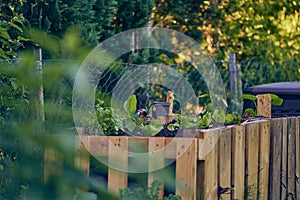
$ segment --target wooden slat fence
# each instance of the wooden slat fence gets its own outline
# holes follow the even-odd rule
[[[75,161],[77,166],[89,176],[90,164],[90,152],[97,156],[108,157],[109,164],[116,162],[126,168],[132,153],[135,144],[142,148],[144,152],[162,150],[160,154],[155,154],[147,165],[149,170],[164,166],[166,159],[175,159],[175,176],[176,194],[180,194],[183,200],[204,199],[212,200],[219,199],[227,200],[260,199],[278,200],[283,199],[300,199],[300,137],[299,133],[300,117],[289,117],[255,121],[229,127],[205,130],[197,130],[195,138],[138,137],[112,136],[108,137],[98,136],[82,136],[75,146],[77,154]],[[108,190],[117,195],[119,188],[128,187],[128,174],[109,167],[108,172]],[[62,156],[57,156],[53,150],[47,149],[45,153],[45,182],[52,174],[56,175],[62,170],[53,170],[54,162],[56,167],[62,167]],[[158,171],[148,172],[148,185],[154,180],[165,181]],[[162,185],[162,190],[160,194],[162,198],[164,185]],[[168,148],[162,148],[168,145]]]

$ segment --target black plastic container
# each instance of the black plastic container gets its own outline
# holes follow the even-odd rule
[[[168,116],[170,104],[169,102],[154,102],[155,110],[153,112],[153,117],[156,118],[158,117],[156,116]]]
[[[283,99],[283,102],[281,106],[272,106],[272,117],[298,116],[300,116],[300,82],[277,82],[279,83],[274,83],[254,86],[247,88],[244,92],[244,94],[251,94],[255,95],[260,94],[265,94],[270,93],[278,95],[279,97]],[[245,99],[244,104],[244,108],[254,107],[254,106],[251,101]]]

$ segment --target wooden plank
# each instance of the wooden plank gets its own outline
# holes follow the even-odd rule
[[[173,115],[173,110],[174,100],[174,96],[172,91],[168,91],[167,93],[166,102],[169,102],[170,103],[168,115]]]
[[[119,194],[119,189],[127,187],[128,183],[128,175],[126,171],[126,169],[128,166],[128,137],[116,136],[109,138],[109,142],[108,146],[109,148],[108,157],[109,166],[108,173],[108,190],[114,194],[117,195]],[[119,169],[123,169],[125,171],[120,171]]]
[[[165,148],[164,153],[165,151],[165,155],[164,157],[168,159],[176,159],[176,141],[175,143],[173,139],[176,139],[174,138],[165,138]],[[164,137],[159,137],[162,138]]]
[[[300,117],[297,117],[296,122],[296,128],[295,126],[296,133],[295,131],[296,137],[295,135],[296,141],[296,146],[295,150],[296,150],[295,154],[296,158],[296,199],[300,199],[300,179],[299,181],[300,175]]]
[[[205,181],[205,161],[198,161],[197,168],[197,184],[196,199],[199,200],[204,200],[204,193],[205,189],[204,185]],[[198,141],[199,143],[199,140]]]
[[[51,177],[56,176],[61,176],[63,173],[63,157],[60,153],[56,151],[52,148],[46,148],[44,154],[44,182],[47,183]]]
[[[115,137],[115,136],[108,137],[106,136],[89,136],[90,138],[90,151],[93,155],[101,157],[107,157],[108,155],[108,138]],[[142,139],[145,137],[140,137],[142,138],[130,138],[129,142],[131,147],[130,151],[128,156],[131,157],[132,155],[131,151],[135,152],[137,150],[133,148],[134,144],[137,144],[136,149],[138,145],[139,146],[141,151],[143,152],[147,152],[148,146],[147,148],[148,142],[148,140]],[[175,138],[165,138],[165,142],[166,147],[164,152],[165,154],[165,158],[171,159],[175,159],[176,157],[176,143],[171,141]],[[163,138],[165,137],[156,137],[159,138]]]
[[[294,118],[288,118],[288,144],[288,187],[288,198],[291,199],[295,199],[296,195],[295,194],[295,186],[296,182],[295,175],[295,148],[296,144],[295,140],[296,140],[295,134],[296,122],[296,118],[292,117]]]
[[[129,156],[131,156],[130,154],[134,153],[132,154],[134,155],[136,153],[148,153],[148,137],[129,137],[128,140],[128,146]]]
[[[180,197],[184,200],[194,200],[196,197],[196,179],[197,157],[197,139],[183,138],[177,138],[177,148],[176,153],[177,157],[176,164],[176,194],[182,196]]]
[[[221,128],[217,128],[215,129],[211,129],[203,131],[202,130],[200,134],[199,132],[200,139],[201,138],[198,142],[198,160],[205,160],[207,155],[211,152],[210,151],[214,149],[218,142],[219,137],[221,132]]]
[[[258,188],[259,194],[259,199],[267,199],[268,197],[268,191],[269,171],[269,166],[270,146],[270,121],[262,121],[259,125],[259,134],[260,132],[259,139],[259,177],[258,181],[259,181],[258,185],[259,189]]]
[[[89,176],[90,168],[90,156],[89,152],[90,148],[90,136],[83,136],[79,137],[76,137],[75,140],[75,150],[76,154],[75,161],[75,166],[76,166],[83,171],[86,176]]]
[[[155,138],[149,138],[149,158],[148,167],[149,171],[148,176],[148,186],[150,187],[153,181],[157,180],[162,183],[161,188],[160,186],[159,198],[163,198],[164,191],[164,187],[163,183],[164,183],[163,177],[161,173],[161,170],[157,170],[164,167],[165,161],[164,154],[165,138],[153,137]]]
[[[257,96],[257,114],[258,116],[262,116],[266,117],[271,118],[271,96],[268,94],[260,94],[258,95]]]
[[[218,143],[218,178],[219,198],[223,199],[224,200],[230,200],[231,198],[231,128],[226,128],[221,131],[221,134]]]
[[[89,136],[90,140],[90,152],[95,156],[100,156],[107,157],[108,155],[108,138],[110,137],[104,136]],[[112,137],[114,137],[113,135]]]
[[[246,149],[245,153],[246,157],[245,161],[245,171],[246,175],[245,180],[247,192],[247,198],[256,199],[257,199],[258,191],[258,159],[259,129],[259,123],[248,123],[250,124],[246,124],[246,137],[245,143]]]
[[[237,199],[241,200],[244,199],[244,195],[245,173],[245,126],[235,126],[233,127],[232,128],[232,179],[231,181],[233,190],[232,193],[232,199]]]
[[[300,117],[297,117],[296,126],[296,199],[300,199],[300,179],[299,181],[300,175]]]
[[[271,124],[270,135],[271,139],[270,140],[270,161],[269,188],[269,200],[279,200],[281,196],[280,197],[281,182],[280,178],[281,166],[281,152],[282,142],[281,138],[282,134],[281,135],[282,129],[282,119],[280,118],[276,118],[271,120]]]
[[[281,185],[281,190],[280,195],[281,193],[281,199],[283,200],[287,199],[288,195],[288,189],[287,191],[288,181],[288,142],[287,123],[287,118],[282,118],[282,131],[281,153],[281,171],[280,175]]]
[[[203,171],[202,173],[198,173],[202,176],[198,177],[198,181],[203,183],[201,185],[202,192],[201,197],[206,200],[207,199],[218,199],[218,148],[217,141],[220,130],[218,129],[214,129],[216,130],[211,130],[204,132],[205,136],[204,135],[204,139],[199,139],[198,142],[198,159],[204,161],[200,167]]]

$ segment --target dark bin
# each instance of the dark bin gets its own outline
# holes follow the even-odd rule
[[[244,94],[251,94],[255,95],[260,94],[265,94],[270,93],[278,95],[279,97],[283,99],[283,102],[281,106],[272,106],[272,117],[298,116],[300,116],[300,82],[277,82],[279,83],[274,83],[254,86],[247,88],[244,92]],[[254,107],[253,106],[251,101],[245,100],[244,103],[244,108]]]
[[[168,116],[169,112],[170,103],[168,102],[154,102],[155,110],[154,112],[153,110],[153,116],[155,119],[159,116]]]

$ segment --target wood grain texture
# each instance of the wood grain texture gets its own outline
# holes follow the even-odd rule
[[[218,199],[218,146],[217,144],[220,132],[220,129],[215,129],[213,130],[206,131],[205,130],[203,139],[199,139],[198,144],[198,159],[202,161],[201,162],[200,168],[204,171],[199,173],[201,177],[200,176],[198,180],[203,183],[198,184],[200,187],[202,194],[200,194],[201,198],[204,199]]]
[[[257,115],[259,116],[268,117],[266,118],[271,118],[271,96],[268,94],[260,94],[258,95],[257,96]]]
[[[288,198],[291,199],[295,199],[296,197],[296,188],[295,169],[296,159],[295,155],[296,145],[296,131],[295,133],[296,127],[296,118],[288,118],[288,129],[287,127],[288,133],[288,176]]]
[[[245,152],[246,157],[245,167],[245,171],[246,175],[245,178],[246,186],[248,190],[248,198],[255,199],[257,199],[258,191],[258,159],[259,129],[259,124],[257,123],[250,123],[246,125],[246,134],[245,147],[246,145]]]
[[[177,148],[176,153],[177,157],[176,162],[176,194],[180,195],[183,200],[194,200],[196,197],[196,191],[197,187],[196,183],[197,157],[197,139],[183,138],[178,138],[177,141]]]
[[[119,193],[119,189],[127,187],[128,183],[128,176],[127,172],[124,172],[119,170],[117,170],[121,168],[126,170],[128,166],[128,137],[122,137],[114,136],[116,137],[111,137],[109,138],[108,149],[108,161],[109,165],[108,174],[108,190],[112,193],[116,195],[120,194]]]
[[[271,120],[271,128],[270,137],[271,135],[270,142],[270,165],[269,170],[270,168],[269,183],[269,194],[268,199],[271,200],[279,200],[281,197],[280,193],[281,189],[281,161],[282,141],[282,119],[278,118],[276,118]]]
[[[163,198],[164,190],[164,178],[161,173],[161,170],[156,170],[163,168],[165,164],[164,151],[165,142],[165,138],[149,138],[149,158],[148,167],[149,171],[148,176],[148,187],[151,186],[151,183],[156,180],[162,183],[161,187],[160,188],[159,198]]]
[[[52,148],[46,148],[44,152],[44,182],[47,183],[51,177],[56,176],[61,176],[63,173],[63,157],[60,153],[56,151]]]
[[[75,160],[75,166],[76,166],[83,171],[86,176],[89,176],[90,170],[90,152],[89,154],[90,148],[90,137],[88,136],[82,136],[80,137],[76,137],[75,140],[75,151],[76,155]]]
[[[231,185],[231,128],[224,128],[221,133],[218,143],[218,187],[221,188],[228,188],[229,190],[220,195],[223,200],[230,200],[231,198],[231,189],[230,191]]]
[[[233,190],[232,195],[232,199],[237,199],[241,200],[244,199],[244,194],[245,174],[245,126],[236,126],[232,128],[232,179],[231,181]]]
[[[300,199],[300,167],[300,119],[299,116],[296,120],[295,131],[296,136],[295,137],[296,146],[295,150],[296,164],[296,170],[295,174],[296,182],[296,199]]]
[[[268,120],[269,121],[264,121],[259,124],[259,176],[258,183],[259,199],[267,199],[268,197],[268,191],[269,171],[269,166],[270,160],[269,162],[270,150],[270,121]]]
[[[288,142],[287,123],[287,118],[282,118],[282,122],[281,141],[281,167],[280,176],[281,184],[281,188],[280,192],[281,198],[283,200],[287,199],[288,195],[288,189],[287,191],[288,181]]]

